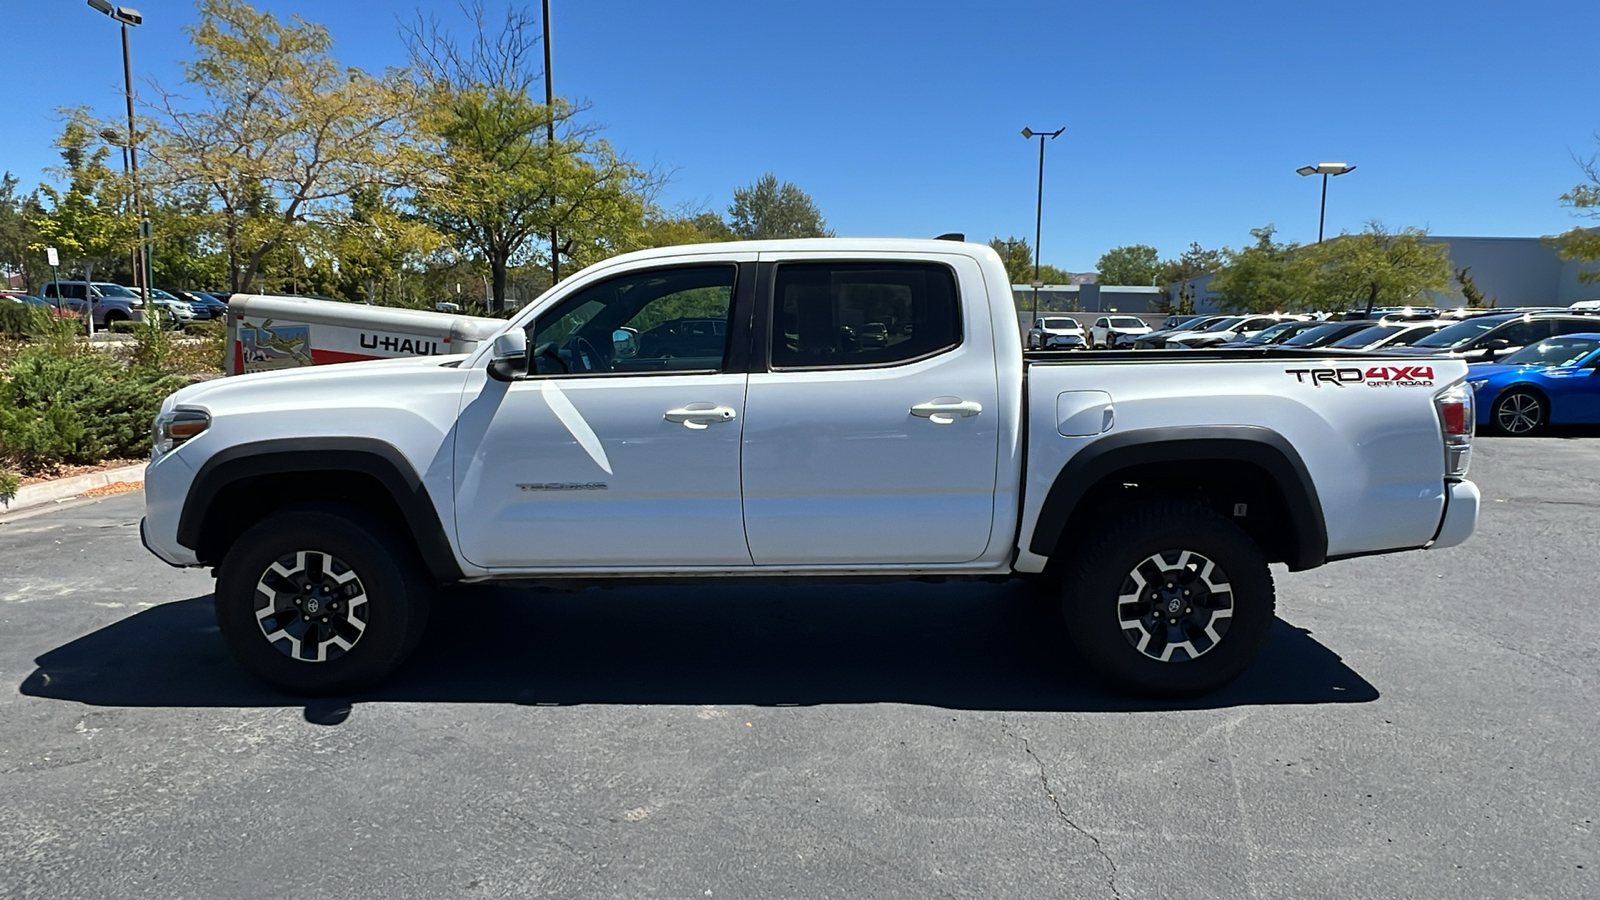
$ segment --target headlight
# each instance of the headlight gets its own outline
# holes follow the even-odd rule
[[[142,308],[144,304],[142,299],[128,299],[128,303],[130,307],[135,309]]]
[[[205,431],[211,423],[209,415],[205,411],[179,409],[162,413],[155,418],[152,431],[152,459],[156,459],[170,452],[181,444]]]

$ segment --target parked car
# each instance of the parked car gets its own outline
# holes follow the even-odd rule
[[[1167,338],[1166,347],[1181,346],[1190,349],[1200,349],[1216,347],[1226,343],[1245,340],[1269,328],[1282,324],[1287,321],[1299,321],[1281,316],[1250,316],[1226,321],[1232,324],[1219,324],[1202,332],[1179,332]]]
[[[887,326],[880,322],[870,322],[861,326],[858,333],[861,348],[883,348],[888,346],[889,338]]]
[[[1335,559],[1462,543],[1476,527],[1480,493],[1465,477],[1473,436],[1465,363],[1448,359],[1378,390],[1326,390],[1347,372],[1341,360],[1269,349],[1272,364],[1189,353],[1126,366],[1086,353],[1027,358],[1003,261],[989,246],[946,241],[825,239],[661,248],[616,256],[567,277],[450,366],[429,355],[206,381],[169,395],[155,420],[140,533],[147,549],[174,566],[216,568],[215,612],[221,638],[244,668],[279,689],[317,693],[353,691],[386,677],[418,646],[428,615],[494,617],[458,595],[435,596],[438,585],[492,582],[578,586],[651,578],[722,584],[768,575],[789,583],[938,578],[997,580],[1059,571],[1064,637],[1090,669],[1121,690],[1165,696],[1198,694],[1226,684],[1252,662],[1275,628],[1272,562],[1303,571]],[[839,328],[880,296],[894,296],[916,322],[914,334],[883,349],[843,345]],[[619,353],[619,329],[644,325],[636,353]],[[757,253],[770,293],[753,291]],[[730,298],[711,316],[705,295]],[[352,325],[372,308],[348,306]]]
[[[1086,345],[1083,326],[1074,318],[1065,316],[1049,316],[1038,319],[1027,333],[1028,349],[1081,349]]]
[[[1308,349],[1326,347],[1334,342],[1371,327],[1371,320],[1324,322],[1304,330],[1285,340],[1279,345],[1285,348]]]
[[[1166,331],[1173,331],[1182,330],[1210,317],[1206,315],[1180,314],[1168,316],[1157,330]]]
[[[1595,330],[1547,338],[1504,357],[1500,362],[1470,365],[1467,382],[1475,394],[1478,409],[1477,424],[1514,436],[1531,435],[1552,424],[1600,424],[1600,322],[1595,322]]]
[[[1091,349],[1096,348],[1111,349],[1115,341],[1124,337],[1138,337],[1149,334],[1154,330],[1140,318],[1129,316],[1111,316],[1097,318],[1089,329],[1089,345]]]
[[[1191,320],[1180,327],[1150,332],[1135,336],[1124,336],[1118,341],[1117,346],[1141,349],[1158,349],[1164,346],[1168,337],[1176,334],[1200,331],[1232,317],[1224,315],[1210,315],[1197,320]]]
[[[143,301],[135,292],[121,285],[107,282],[86,283],[82,281],[53,281],[44,284],[41,296],[48,301],[60,301],[66,308],[82,313],[86,307],[90,310],[94,326],[101,329],[119,321],[143,321]]]
[[[0,298],[14,303],[48,309],[56,318],[79,318],[78,313],[43,298],[16,291],[0,291]]]
[[[1600,318],[1587,314],[1560,314],[1541,312],[1516,312],[1479,316],[1455,323],[1417,341],[1409,347],[1395,348],[1394,353],[1424,356],[1445,356],[1464,359],[1469,362],[1490,362],[1547,338],[1560,335],[1592,331],[1600,327]]]
[[[1328,345],[1331,349],[1372,350],[1408,346],[1454,323],[1444,320],[1434,320],[1421,322],[1402,322],[1372,325]]]
[[[1216,349],[1250,349],[1280,344],[1297,334],[1326,323],[1314,319],[1285,321],[1265,329],[1248,338],[1219,345]]]

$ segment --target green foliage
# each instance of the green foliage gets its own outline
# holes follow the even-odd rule
[[[834,236],[811,197],[791,182],[779,182],[775,175],[769,172],[749,186],[735,190],[733,202],[728,211],[729,227],[737,238],[753,240],[830,237]]]
[[[1219,306],[1226,311],[1242,313],[1266,313],[1307,308],[1312,286],[1312,265],[1296,243],[1281,244],[1274,240],[1275,229],[1271,224],[1250,231],[1256,242],[1240,251],[1226,251],[1224,264],[1215,274],[1209,288],[1218,295]]]
[[[21,272],[30,288],[47,279],[49,271],[42,248],[42,244],[32,221],[39,213],[37,196],[21,196],[16,192],[20,181],[8,171],[0,179],[0,271]]]
[[[1147,245],[1137,244],[1110,249],[1097,261],[1098,283],[1104,285],[1153,285],[1159,275],[1161,266],[1157,249]]]
[[[999,254],[1005,266],[1011,284],[1031,284],[1035,274],[1035,265],[1031,246],[1026,240],[1012,236],[1005,239],[993,237],[988,245]],[[1072,284],[1072,274],[1051,265],[1041,265],[1038,269],[1039,279],[1046,284]]]
[[[1432,303],[1432,294],[1444,294],[1449,290],[1451,275],[1448,245],[1425,242],[1426,230],[1408,227],[1392,233],[1378,223],[1370,223],[1360,234],[1344,234],[1308,249],[1304,257],[1310,268],[1311,286],[1309,291],[1298,296],[1310,296],[1321,308],[1330,310],[1352,305],[1367,308]]]
[[[121,213],[127,194],[126,185],[106,164],[111,151],[98,136],[92,121],[79,110],[68,120],[57,142],[64,164],[56,171],[69,183],[65,191],[48,184],[41,186],[40,191],[46,202],[34,211],[28,221],[35,235],[34,251],[50,245],[57,247],[63,262],[86,262],[101,264],[125,255],[138,243],[134,218]]]
[[[226,324],[220,320],[200,320],[188,322],[183,325],[183,334],[191,336],[213,338],[224,338],[226,334]]]
[[[37,308],[30,305],[16,303],[0,298],[0,334],[13,338],[25,338],[34,333],[41,315]]]
[[[20,478],[16,474],[7,472],[0,472],[0,499],[13,497],[17,492],[20,486]]]
[[[1578,163],[1587,180],[1561,196],[1559,201],[1573,210],[1575,215],[1600,219],[1600,157],[1592,156]],[[1555,238],[1554,242],[1561,258],[1586,263],[1600,261],[1600,228],[1587,228],[1577,227]],[[1581,268],[1579,274],[1580,281],[1588,283],[1600,282],[1600,268]]]
[[[141,456],[148,451],[150,423],[164,398],[187,382],[183,377],[140,367],[126,368],[93,352],[63,355],[39,347],[19,354],[10,364],[0,385],[0,452],[28,471],[53,463],[91,463],[103,459]]]
[[[140,323],[125,321],[116,321],[108,323],[105,329],[114,334],[131,335],[137,334],[141,329]]]
[[[1460,268],[1454,273],[1462,294],[1467,302],[1467,307],[1475,309],[1492,308],[1497,304],[1494,298],[1486,299],[1481,290],[1476,286],[1475,281],[1470,274],[1470,266]]]

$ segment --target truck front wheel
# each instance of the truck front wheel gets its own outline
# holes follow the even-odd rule
[[[1231,681],[1253,661],[1266,641],[1274,618],[1275,591],[1266,560],[1254,541],[1228,519],[1197,503],[1158,502],[1141,505],[1118,516],[1101,535],[1073,554],[1064,572],[1063,613],[1071,640],[1090,667],[1115,689],[1148,696],[1181,697],[1206,693]]]
[[[304,508],[275,513],[248,529],[234,542],[220,566],[215,595],[216,614],[221,633],[236,659],[250,672],[272,686],[296,694],[346,693],[368,686],[395,670],[421,640],[434,584],[404,549],[403,539],[363,515],[340,509]]]

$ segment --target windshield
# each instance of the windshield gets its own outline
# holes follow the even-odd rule
[[[112,297],[139,298],[139,294],[124,286],[112,283],[95,283],[95,287],[100,291],[103,296]]]
[[[1216,332],[1232,330],[1236,325],[1244,321],[1245,317],[1229,317],[1216,322],[1203,330],[1207,332]]]
[[[1402,330],[1402,326],[1396,325],[1387,325],[1369,327],[1331,343],[1329,347],[1344,349],[1362,349]]]
[[[1306,324],[1301,322],[1292,321],[1277,324],[1264,329],[1246,340],[1247,343],[1258,344],[1274,343]]]
[[[1144,327],[1145,324],[1143,320],[1131,317],[1113,317],[1109,320],[1112,328],[1135,328]]]
[[[1570,336],[1550,338],[1523,349],[1504,358],[1501,362],[1508,365],[1525,365],[1558,367],[1575,365],[1600,347],[1600,340]]]
[[[154,298],[182,302],[179,298],[163,290],[157,289],[151,289],[150,293]]]
[[[1413,346],[1428,348],[1454,348],[1468,343],[1498,325],[1510,320],[1509,318],[1493,317],[1481,317],[1460,322],[1442,329],[1416,342]]]
[[[1055,329],[1059,330],[1068,329],[1074,329],[1078,327],[1076,320],[1069,318],[1051,318],[1042,320],[1042,327],[1046,329]]]
[[[1294,336],[1283,342],[1283,346],[1302,347],[1320,347],[1349,334],[1361,326],[1350,323],[1327,323],[1310,328]]]

